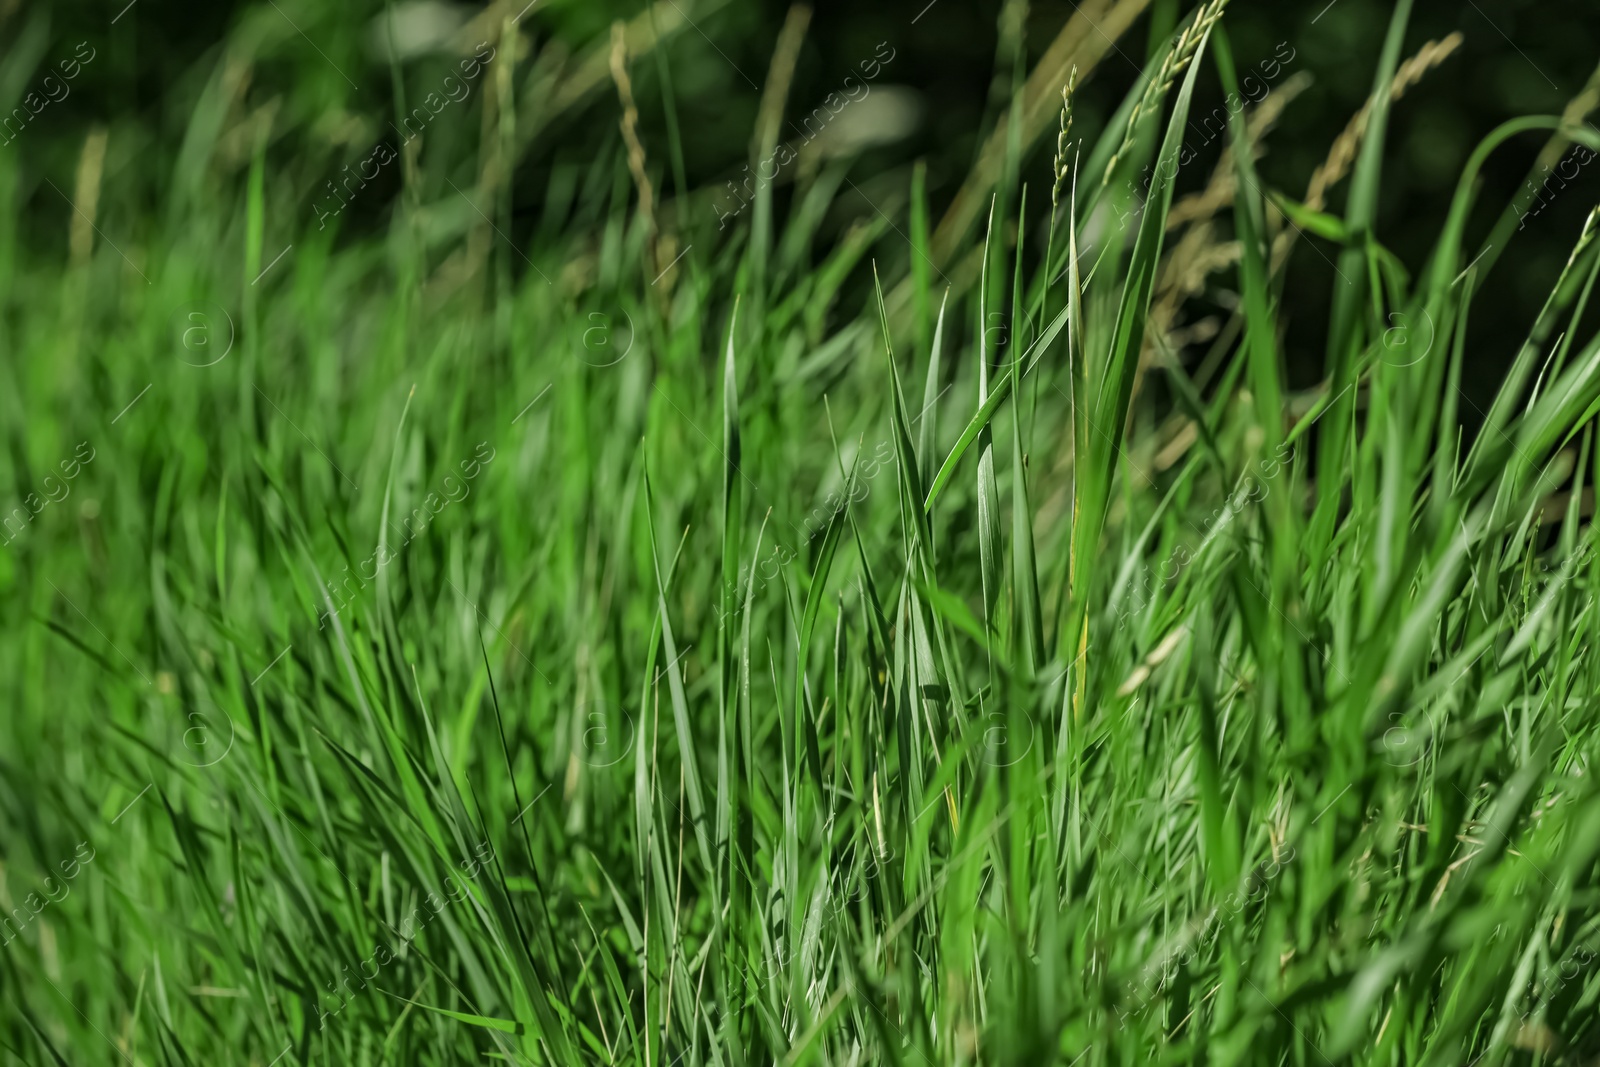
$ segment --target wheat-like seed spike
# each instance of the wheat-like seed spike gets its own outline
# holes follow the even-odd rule
[[[1071,99],[1075,86],[1077,68],[1075,63],[1070,71],[1068,83],[1062,90],[1063,103],[1060,116],[1060,125],[1053,167],[1052,212],[1058,207],[1059,193],[1068,175],[1070,168],[1070,162],[1068,154],[1069,138],[1073,120]]]
[[[1313,175],[1307,190],[1306,205],[1314,210],[1322,210],[1327,190],[1347,175],[1354,161],[1369,120],[1374,101],[1370,98],[1335,141],[1326,160]],[[1411,58],[1402,64],[1391,82],[1390,99],[1399,99],[1427,73],[1454,52],[1463,42],[1463,36],[1458,31],[1439,41],[1429,41]]]
[[[1133,144],[1140,123],[1146,112],[1155,108],[1169,90],[1179,74],[1183,72],[1191,61],[1206,33],[1220,17],[1228,0],[1211,0],[1201,7],[1193,21],[1183,29],[1173,47],[1167,54],[1162,64],[1131,112],[1124,139],[1109,162],[1102,180],[1102,187],[1108,185],[1118,163],[1124,154]]]
[[[1323,210],[1327,191],[1348,174],[1365,133],[1374,99],[1370,97],[1334,142],[1325,161],[1312,175],[1304,199],[1305,205],[1313,210]],[[1426,42],[1417,53],[1400,66],[1390,84],[1390,98],[1395,101],[1458,49],[1464,39],[1458,31],[1440,40]],[[1274,272],[1282,265],[1299,230],[1291,227],[1278,234],[1272,249],[1272,263]]]

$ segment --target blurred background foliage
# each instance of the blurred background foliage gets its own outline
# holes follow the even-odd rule
[[[0,149],[0,285],[10,298],[0,324],[0,420],[18,458],[29,448],[57,459],[51,421],[109,426],[139,397],[140,381],[129,376],[156,363],[171,370],[173,354],[152,342],[184,309],[170,306],[160,294],[217,299],[239,315],[240,357],[212,381],[173,375],[126,421],[97,468],[106,509],[86,498],[73,530],[66,510],[52,513],[21,547],[62,568],[8,603],[16,608],[15,633],[27,626],[20,616],[63,619],[76,631],[102,626],[65,597],[76,588],[62,572],[84,574],[83,584],[97,583],[93,618],[107,622],[106,643],[123,639],[144,661],[193,663],[195,676],[227,670],[242,723],[246,685],[283,655],[275,638],[306,640],[278,670],[302,664],[311,687],[285,704],[297,714],[303,700],[333,721],[349,710],[322,698],[329,679],[338,679],[328,638],[309,638],[311,620],[288,617],[305,572],[288,565],[283,586],[261,577],[277,569],[267,532],[284,496],[304,508],[323,560],[376,527],[382,492],[348,497],[342,484],[382,487],[391,427],[404,422],[406,376],[421,381],[423,397],[444,395],[450,403],[419,403],[400,482],[415,497],[432,485],[424,443],[438,443],[432,461],[455,463],[466,451],[452,436],[481,394],[504,406],[511,397],[538,399],[535,365],[568,364],[560,336],[510,339],[511,329],[482,344],[513,307],[529,328],[558,333],[552,322],[584,329],[587,312],[617,292],[645,294],[652,273],[679,251],[670,248],[651,258],[626,251],[628,220],[644,214],[618,97],[636,100],[639,138],[662,230],[693,255],[683,272],[709,280],[678,288],[683,313],[655,348],[658,370],[638,358],[603,379],[578,366],[566,379],[589,391],[556,389],[562,413],[541,424],[542,410],[526,425],[528,442],[497,470],[523,465],[469,509],[454,511],[443,523],[448,536],[421,543],[405,564],[405,661],[424,660],[421,684],[444,689],[475,674],[488,653],[466,641],[468,615],[455,604],[469,594],[453,587],[470,555],[472,577],[461,580],[491,596],[509,595],[512,603],[534,584],[518,575],[552,575],[527,626],[536,648],[599,647],[630,688],[654,667],[640,667],[656,646],[642,639],[664,597],[652,585],[656,566],[640,546],[664,542],[653,528],[629,542],[627,517],[637,512],[657,523],[657,504],[638,507],[627,472],[641,427],[656,436],[639,455],[654,456],[662,532],[693,526],[698,541],[685,553],[685,615],[704,629],[691,665],[710,663],[716,586],[714,527],[701,517],[718,513],[711,500],[718,469],[707,462],[718,450],[699,425],[711,425],[724,310],[709,305],[763,288],[728,282],[733,271],[763,269],[760,256],[743,256],[754,239],[747,211],[736,226],[718,229],[719,207],[763,148],[751,145],[775,58],[796,9],[785,2],[658,0],[654,3],[601,3],[593,0],[501,0],[490,7],[404,1],[331,4],[317,0],[253,0],[245,3],[165,4],[162,0],[0,4],[0,100],[23,100],[66,64],[78,64],[68,92],[7,134]],[[874,256],[890,291],[919,269],[908,242],[911,191],[922,173],[935,225],[959,200],[1016,87],[1049,54],[1052,43],[1078,13],[1137,10],[1102,62],[1086,72],[1075,99],[1076,136],[1098,140],[1156,43],[1166,39],[1187,6],[1169,0],[1084,0],[1084,4],[911,0],[878,4],[817,3],[795,53],[785,121],[796,124],[872,63],[871,95],[841,110],[820,136],[829,158],[805,157],[786,169],[774,188],[776,231],[807,242],[814,232],[819,262],[828,244],[843,245],[864,233],[872,256],[842,257],[852,273],[847,283],[793,290],[822,293],[813,320],[791,326],[782,340],[814,342],[861,314],[871,295]],[[1383,182],[1376,232],[1415,271],[1441,229],[1447,202],[1470,151],[1496,125],[1514,115],[1561,112],[1593,82],[1594,38],[1583,30],[1592,8],[1572,3],[1421,2],[1407,31],[1403,55],[1460,33],[1461,47],[1428,71],[1395,108],[1383,155]],[[1369,94],[1391,6],[1376,0],[1316,0],[1308,6],[1234,0],[1223,23],[1241,72],[1276,63],[1268,88],[1282,103],[1259,172],[1269,186],[1298,196]],[[33,833],[27,818],[47,825],[54,811],[74,812],[87,804],[115,813],[142,795],[131,772],[125,794],[75,788],[91,776],[92,744],[57,744],[59,733],[97,743],[107,734],[81,724],[154,724],[187,738],[186,722],[167,706],[118,692],[117,703],[100,702],[97,677],[76,670],[61,689],[43,683],[75,649],[40,651],[53,636],[37,625],[20,644],[12,674],[31,695],[14,714],[20,740],[5,754],[25,769],[65,767],[67,773],[14,776],[7,819]],[[1474,304],[1461,416],[1468,425],[1477,420],[1569,254],[1577,231],[1600,189],[1587,166],[1517,236],[1517,253],[1500,258],[1487,281],[1488,297]],[[791,350],[742,354],[752,495],[748,517],[814,489],[811,474],[828,466],[815,399],[825,388],[779,374],[764,378],[748,369],[759,360],[794,360]],[[1297,248],[1278,318],[1288,332],[1283,346],[1291,388],[1305,389],[1323,376],[1333,249],[1308,237]],[[401,140],[392,124],[419,101],[438,91],[481,42],[517,40],[517,55],[498,55],[466,79],[469,94],[500,93],[517,65],[515,108],[481,106],[477,95],[439,110],[416,147],[381,162],[367,185],[324,226],[330,183]],[[62,925],[79,979],[95,986],[97,1014],[109,1017],[133,989],[144,957],[132,954],[118,971],[71,949],[112,940],[124,912],[101,909],[105,924]],[[621,864],[639,856],[627,838],[623,815],[634,794],[610,785],[598,788],[590,819],[607,832],[587,836],[582,820],[539,811],[552,852],[586,836]],[[1177,177],[1179,198],[1204,188],[1224,150],[1224,138],[1205,133],[1206,118],[1225,106],[1213,66],[1199,68],[1191,122],[1196,157]],[[1520,139],[1514,149],[1491,156],[1483,180],[1482,213],[1468,230],[1467,248],[1479,242],[1524,178],[1543,138]],[[1452,738],[1451,755],[1466,766],[1461,784],[1474,790],[1489,773],[1479,774],[1475,761],[1496,761],[1491,771],[1507,773],[1529,730],[1493,746],[1482,741],[1498,713],[1480,717],[1480,733]],[[540,718],[551,698],[532,681],[531,671],[504,689],[529,709],[523,725],[559,722],[572,750],[583,737],[583,696]],[[1347,885],[1332,848],[1336,825],[1342,847],[1366,833],[1357,794],[1349,799],[1354,813],[1336,812],[1317,829],[1326,851],[1300,868],[1323,875],[1323,885]],[[1165,789],[1139,732],[1115,732],[1119,745],[1107,763],[1151,796]],[[1042,543],[1050,587],[1063,588],[1066,496],[1041,492],[1038,526],[1053,539]],[[601,581],[591,546],[615,529],[618,558],[630,562],[613,615],[597,595]],[[223,547],[214,548],[215,597],[204,565],[210,563],[204,525],[215,520],[220,547],[230,498],[235,546],[243,527],[260,541],[244,554],[249,563],[229,571]],[[1050,182],[1053,106],[1041,136],[1028,146],[1021,173],[1030,184],[1032,215],[1044,216],[1037,206]],[[1204,621],[1226,602],[1221,568],[1186,578],[1193,600],[1183,610]],[[1232,270],[1218,270],[1196,301],[1195,319],[1238,305]],[[451,750],[464,770],[474,758],[473,729],[487,734],[488,712],[460,713],[451,726]],[[1108,896],[1145,905],[1142,868],[1097,875]],[[807,183],[835,182],[839,192],[813,200],[826,207],[819,225],[783,225],[804,203]],[[168,855],[127,849],[124,869],[138,862],[153,887],[179,877]],[[1329,775],[1325,802],[1316,775],[1296,775],[1318,816],[1345,795]],[[368,835],[326,834],[367,858],[388,845],[380,819]],[[1282,895],[1283,912],[1332,913],[1322,889]],[[1364,631],[1338,624],[1352,654],[1372,662],[1391,630],[1368,642]],[[1383,554],[1340,572],[1380,590],[1394,576],[1381,570]],[[567,902],[599,899],[600,883],[580,884],[578,866],[565,867]],[[975,579],[970,518],[950,508],[965,538],[966,592],[984,589]],[[342,952],[364,922],[352,907],[345,939],[303,940],[313,951]],[[1364,476],[1388,460],[1389,440],[1363,438]],[[456,294],[477,321],[423,318]],[[542,456],[568,459],[567,479],[552,492],[553,477],[531,469]],[[620,20],[628,43],[626,79],[613,66],[610,46]],[[1187,532],[1175,517],[1151,559],[1172,561],[1171,548]],[[1394,926],[1433,913],[1415,898],[1391,910]],[[1294,752],[1297,770],[1333,762],[1318,744]],[[1540,650],[1538,656],[1560,663],[1554,708],[1565,708],[1569,662]],[[154,927],[149,943],[179,944],[189,937],[184,926]],[[1106,689],[1130,674],[1132,646],[1125,661],[1107,656]],[[872,400],[884,392],[876,367],[859,370],[862,391]],[[292,271],[280,266],[267,288],[253,282],[293,245]],[[1528,898],[1506,908],[1527,925],[1545,898]],[[1407,775],[1366,776],[1397,795],[1411,788]],[[330,441],[329,452],[367,457],[344,473],[315,441]],[[154,795],[119,834],[158,819]],[[261,769],[244,758],[228,764],[237,787]],[[282,797],[297,807],[312,792],[286,777]],[[51,860],[61,853],[44,831],[28,851]],[[450,691],[464,710],[481,707],[483,682],[466,694]],[[1244,779],[1265,806],[1269,767]],[[1335,478],[1324,496],[1329,516],[1338,510],[1345,484]],[[957,249],[976,250],[980,224],[951,239]],[[526,300],[491,299],[490,285],[511,292],[510,272]],[[181,888],[151,914],[183,914]],[[1285,642],[1282,663],[1321,664]],[[1339,920],[1368,907],[1353,888]],[[1178,345],[1183,359],[1198,362],[1204,340]],[[1386,480],[1383,492],[1414,496],[1412,484]],[[488,780],[502,802],[516,775]],[[1505,875],[1496,890],[1527,897],[1512,875]],[[100,520],[114,535],[105,555],[94,531]],[[1346,187],[1333,188],[1327,210],[1341,214]],[[290,472],[272,494],[261,492],[270,472]],[[1229,422],[1242,450],[1253,448],[1241,422]],[[766,717],[765,754],[771,756],[776,715]],[[1363,749],[1358,728],[1341,738],[1348,751]],[[1474,627],[1478,603],[1462,600],[1461,615]],[[660,384],[681,385],[690,414]],[[1564,736],[1561,719],[1541,720],[1550,737]],[[1181,730],[1161,734],[1161,744],[1188,744]],[[176,583],[181,614],[170,610],[167,583]],[[876,498],[881,520],[894,506],[886,491]],[[1324,939],[1322,951],[1348,954],[1346,943]],[[504,19],[520,19],[521,34],[501,34]],[[491,216],[504,223],[503,240],[490,240]],[[1142,910],[1130,910],[1134,932],[1148,926]],[[531,276],[543,268],[553,274],[549,291]],[[1044,472],[1040,488],[1063,484],[1056,471]],[[255,1024],[243,1010],[229,1021],[239,1029]],[[263,765],[276,770],[266,745],[254,749]],[[522,796],[494,810],[526,811]],[[0,568],[0,585],[9,595],[13,572]],[[837,372],[830,364],[843,361],[811,355],[813,364]],[[780,275],[771,299],[783,301],[786,279]],[[95,236],[116,253],[91,254]],[[259,655],[245,672],[238,649]],[[705,669],[696,677],[703,688],[718,676]],[[1326,721],[1355,723],[1360,715],[1326,716]],[[1181,882],[1163,878],[1177,904]],[[165,552],[189,565],[167,570]],[[1164,700],[1188,700],[1187,691],[1169,690]],[[776,402],[756,391],[788,389]],[[186,871],[204,877],[200,862],[186,862]],[[1101,507],[1110,499],[1109,459]],[[1291,526],[1280,542],[1297,550]],[[65,552],[75,535],[89,547]],[[217,382],[234,382],[238,403]],[[1289,493],[1278,493],[1273,506],[1286,508]],[[1008,991],[995,1002],[1028,1000]],[[157,691],[181,700],[191,690]],[[1142,549],[1130,548],[1127,575]],[[1506,406],[1519,403],[1520,390],[1510,390]],[[1039,1062],[1025,1047],[1018,1062]],[[1508,584],[1506,599],[1527,597]],[[511,158],[500,159],[501,145],[513,145]],[[1257,769],[1247,754],[1234,765]],[[1443,847],[1425,862],[1450,858]],[[1016,218],[1015,210],[997,211],[997,219]],[[1084,953],[1092,949],[1087,939],[1077,942]]]
[[[7,40],[4,81],[35,81],[80,39],[96,52],[61,101],[4,149],[30,157],[20,188],[32,247],[65,250],[71,208],[45,181],[65,186],[91,128],[108,125],[106,199],[122,243],[140,243],[126,227],[153,226],[179,181],[184,134],[202,96],[233,93],[218,121],[239,125],[212,165],[243,169],[251,156],[249,119],[270,124],[269,156],[304,173],[304,188],[286,192],[309,216],[328,175],[367,156],[394,114],[394,89],[379,37],[383,3],[137,1],[131,8],[86,0],[0,3],[0,40]],[[862,144],[850,178],[892,217],[903,217],[911,164],[924,159],[935,215],[953,198],[1007,99],[1011,28],[1019,22],[1029,70],[1074,12],[1073,3],[887,0],[879,4],[818,4],[796,64],[789,114],[805,114],[885,44],[893,53],[873,86],[879,101],[859,121]],[[1395,251],[1415,267],[1444,216],[1446,197],[1473,145],[1496,124],[1518,114],[1559,112],[1593,73],[1593,36],[1581,30],[1593,7],[1585,0],[1472,0],[1417,5],[1412,41],[1463,34],[1460,50],[1425,78],[1394,115],[1378,226]],[[682,145],[681,178],[691,189],[723,189],[742,174],[775,40],[788,10],[784,3],[669,0],[659,4],[542,0],[530,10],[532,50],[573,63],[604,43],[612,20],[685,18],[658,55],[634,62],[642,141],[664,155],[670,136],[663,77],[670,79]],[[1311,77],[1270,135],[1261,174],[1275,187],[1299,191],[1366,94],[1390,6],[1380,0],[1337,0],[1331,5],[1234,0],[1227,21],[1242,65],[1292,53],[1272,87],[1303,71]],[[1584,168],[1570,194],[1556,197],[1517,239],[1537,246],[1491,281],[1502,299],[1480,325],[1485,339],[1504,339],[1469,354],[1468,396],[1487,391],[1545,296],[1600,185],[1593,168]],[[611,165],[622,151],[615,94],[607,80],[551,120],[518,161],[511,186],[519,246],[541,225],[558,225],[565,204],[551,202],[552,176],[561,172],[620,173]],[[1163,34],[1178,15],[1177,3],[1156,0],[1078,92],[1079,129],[1092,138],[1135,79],[1143,58],[1135,50]],[[1292,384],[1306,385],[1320,374],[1330,266],[1303,252],[1286,297]],[[471,32],[483,9],[428,1],[395,4],[391,18],[417,51],[400,65],[414,93],[443,78],[451,58],[427,54],[427,37]],[[341,220],[344,238],[381,227],[401,187],[398,167],[390,167]],[[1505,203],[1525,176],[1526,160],[1508,152],[1490,158],[1481,205]],[[477,132],[449,122],[428,135],[431,152],[475,153]],[[1202,162],[1180,177],[1179,195],[1203,182],[1223,148],[1221,138],[1196,146]],[[1049,137],[1033,145],[1023,173],[1042,184],[1048,172]],[[1215,77],[1205,77],[1194,110],[1203,116],[1222,103]],[[780,176],[774,199],[781,219],[795,188]],[[838,217],[822,230],[837,237],[855,219]]]
[[[413,105],[451,70],[463,43],[495,37],[490,24],[503,8],[416,0],[220,2],[0,1],[1,96],[17,97],[83,40],[95,53],[61,100],[3,149],[28,159],[11,194],[25,206],[23,244],[65,258],[72,208],[49,184],[66,189],[91,130],[109,129],[101,207],[110,239],[125,247],[153,237],[200,174],[185,172],[183,145],[192,123],[209,119],[226,129],[207,167],[244,172],[264,131],[269,175],[298,175],[296,188],[267,190],[271,201],[313,218],[328,181],[390,139],[399,93]],[[617,97],[604,66],[611,23],[631,21],[632,79],[642,141],[662,178],[664,211],[681,210],[690,225],[714,221],[749,163],[761,94],[788,6],[779,0],[661,0],[657,3],[539,0],[526,11],[523,64],[542,65],[552,76],[519,99],[517,122],[532,125],[510,183],[514,246],[567,229],[583,182],[624,180]],[[886,0],[874,4],[817,3],[796,61],[787,115],[791,124],[836,92],[861,63],[888,54],[865,102],[829,132],[859,194],[836,198],[818,234],[834,241],[879,210],[904,230],[913,165],[922,160],[935,219],[948,207],[1006,106],[1020,45],[1022,74],[1029,73],[1079,6],[1060,0]],[[1495,125],[1519,114],[1559,114],[1596,74],[1589,0],[1471,0],[1417,4],[1407,48],[1459,32],[1461,46],[1411,90],[1392,118],[1377,227],[1387,244],[1415,270],[1444,217],[1447,198],[1472,147]],[[1289,55],[1269,88],[1296,92],[1269,136],[1259,170],[1270,186],[1297,195],[1366,96],[1391,5],[1381,0],[1287,4],[1273,0],[1233,0],[1226,23],[1243,68]],[[1600,168],[1587,167],[1516,236],[1526,253],[1502,262],[1489,281],[1499,299],[1475,323],[1486,343],[1467,353],[1466,395],[1482,407],[1552,284],[1589,207],[1600,195]],[[1148,50],[1182,14],[1174,0],[1148,0],[1132,29],[1085,79],[1076,96],[1078,131],[1092,140],[1134,82]],[[1331,256],[1301,249],[1284,298],[1290,385],[1304,388],[1322,376]],[[387,165],[338,222],[340,242],[382,232],[402,190],[401,167]],[[1489,158],[1474,233],[1487,233],[1491,209],[1513,196],[1541,142],[1527,136],[1524,148]],[[441,157],[471,175],[482,138],[470,122],[443,120],[426,134],[434,184],[443,187]],[[1198,163],[1179,174],[1178,196],[1202,187],[1226,140],[1195,136]],[[783,220],[815,164],[804,161],[780,172],[774,191],[775,216]],[[1048,181],[1053,138],[1046,134],[1028,149],[1022,175],[1039,189]],[[1215,76],[1201,77],[1194,110],[1202,118],[1224,103]],[[382,39],[387,10],[402,60],[392,70]],[[1231,270],[1212,276],[1212,287],[1234,288]],[[1333,189],[1329,211],[1342,212],[1343,185]]]

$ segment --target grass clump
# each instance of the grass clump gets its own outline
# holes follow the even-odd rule
[[[6,528],[4,840],[3,1048],[19,1063],[1145,1063],[1582,1063],[1595,1056],[1597,796],[1593,490],[1600,339],[1580,329],[1600,260],[1593,215],[1493,402],[1470,437],[1458,401],[1485,278],[1505,249],[1504,221],[1477,251],[1466,237],[1483,159],[1522,132],[1600,147],[1570,116],[1524,119],[1496,130],[1466,165],[1429,260],[1408,271],[1373,228],[1409,3],[1399,4],[1361,120],[1344,216],[1269,189],[1255,170],[1260,125],[1235,114],[1212,208],[1182,204],[1189,229],[1226,227],[1235,290],[1207,359],[1191,375],[1153,311],[1198,252],[1169,234],[1190,100],[1203,71],[1233,90],[1234,66],[1219,0],[1184,21],[1097,139],[1077,143],[1061,118],[1048,219],[1030,210],[1020,134],[1012,140],[982,243],[935,263],[921,171],[911,181],[909,238],[879,212],[818,254],[812,247],[849,163],[825,162],[780,225],[768,186],[725,244],[695,216],[637,125],[635,33],[620,25],[567,82],[504,21],[472,151],[405,147],[393,217],[369,233],[313,227],[294,211],[311,182],[271,151],[275,112],[201,98],[169,197],[124,249],[74,229],[67,261],[0,231],[7,299],[9,479],[28,514]],[[608,72],[624,98],[622,140],[600,163],[554,167],[543,221],[515,225],[507,174],[525,144],[515,111],[530,84],[578,95]],[[1336,258],[1325,378],[1291,389],[1280,326],[1290,232]],[[84,151],[71,200],[116,210],[107,175],[133,164],[115,129]],[[7,212],[33,196],[34,165],[0,156]]]

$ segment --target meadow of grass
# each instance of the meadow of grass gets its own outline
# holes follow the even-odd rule
[[[1466,163],[1429,259],[1405,266],[1374,231],[1391,101],[1450,48],[1407,38],[1409,0],[1397,3],[1366,111],[1338,141],[1322,186],[1347,183],[1345,210],[1263,184],[1254,162],[1283,97],[1230,112],[1229,147],[1215,172],[1197,177],[1181,156],[1196,79],[1238,91],[1222,0],[1207,0],[1156,47],[1139,83],[1100,135],[1079,137],[1067,94],[1049,167],[1030,162],[1022,65],[978,225],[940,252],[920,170],[836,240],[819,229],[852,193],[848,159],[824,162],[779,218],[770,183],[722,234],[708,197],[684,188],[679,146],[640,140],[633,79],[671,77],[647,18],[551,60],[504,4],[442,67],[391,67],[395,117],[472,60],[471,90],[412,141],[363,126],[321,155],[287,150],[339,87],[334,62],[272,95],[248,89],[271,11],[242,21],[190,88],[173,157],[156,165],[132,124],[96,127],[68,158],[32,127],[0,156],[4,720],[0,759],[0,1049],[23,1064],[708,1064],[1591,1063],[1600,1052],[1600,789],[1590,770],[1600,724],[1593,510],[1600,339],[1579,329],[1600,262],[1589,224],[1492,403],[1468,421],[1460,385],[1489,271],[1516,269],[1519,202],[1478,234],[1475,173],[1490,153],[1600,146],[1581,109],[1504,125]],[[549,111],[587,95],[620,123],[612,153],[553,166],[538,218],[513,210],[512,174]],[[1333,264],[1332,316],[1321,383],[1288,387],[1279,295],[1288,270]],[[784,106],[781,41],[751,159],[771,158]],[[47,67],[77,43],[28,23],[8,55]],[[1175,309],[1221,290],[1208,335],[1177,352]]]

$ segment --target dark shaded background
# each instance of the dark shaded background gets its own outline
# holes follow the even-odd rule
[[[218,3],[70,0],[50,5],[47,59],[83,38],[104,49],[48,123],[5,151],[22,151],[43,175],[69,176],[86,128],[95,121],[143,131],[156,172],[179,149],[186,123],[217,64],[223,41],[245,30],[265,35],[248,92],[253,100],[281,93],[286,100],[272,152],[289,157],[319,133],[313,111],[331,99],[380,123],[390,118],[389,71],[364,50],[363,34],[382,3],[324,4],[310,0]],[[1600,15],[1592,0],[1421,0],[1414,11],[1404,53],[1459,29],[1466,44],[1398,105],[1389,134],[1379,226],[1381,239],[1416,271],[1430,248],[1465,160],[1477,141],[1503,120],[1528,113],[1559,113],[1600,64]],[[853,180],[908,183],[911,163],[925,159],[935,218],[951,200],[1003,102],[1011,76],[1000,56],[1001,2],[886,0],[868,4],[821,0],[815,10],[790,97],[790,114],[811,110],[883,40],[897,52],[879,80],[915,89],[923,103],[920,127],[900,143],[870,150],[851,168]],[[1297,56],[1282,75],[1308,70],[1316,80],[1289,108],[1270,138],[1261,171],[1268,184],[1298,196],[1334,138],[1366,98],[1393,5],[1375,0],[1298,4],[1233,0],[1225,20],[1240,67],[1253,66],[1285,41]],[[777,0],[734,0],[715,11],[677,0],[696,25],[667,43],[690,186],[721,185],[745,160],[762,85],[787,5]],[[1480,301],[1466,384],[1469,399],[1482,405],[1550,288],[1600,188],[1592,166],[1523,230],[1487,281],[1494,299]],[[615,96],[599,92],[543,133],[516,176],[516,217],[535,228],[552,167],[590,162],[618,152]],[[1294,383],[1306,385],[1320,374],[1332,254],[1319,255],[1302,242],[1293,259],[1285,301]],[[1091,138],[1133,83],[1157,25],[1184,14],[1190,5],[1159,0],[1079,89],[1078,128]],[[541,0],[526,17],[537,48],[556,41],[578,52],[605,38],[611,20],[643,12],[641,3]],[[1527,136],[1491,158],[1468,247],[1475,246],[1525,176],[1543,137]],[[657,62],[640,56],[633,65],[644,139],[665,173],[667,133]],[[1076,6],[1060,0],[1026,3],[1026,49],[1032,66]],[[119,185],[122,211],[160,202],[158,177]],[[0,42],[38,12],[28,4],[0,0]],[[1180,178],[1180,193],[1203,181],[1223,143],[1218,138]],[[1203,70],[1194,112],[1204,114],[1221,101],[1215,72]],[[61,245],[60,204],[43,208],[37,239]],[[1030,152],[1024,174],[1038,185],[1048,180],[1048,142]],[[387,206],[381,194],[361,204],[369,228],[383,226]],[[331,67],[336,63],[362,87],[353,91]],[[1338,186],[1329,209],[1342,210],[1345,185]],[[776,191],[781,220],[790,186]]]

